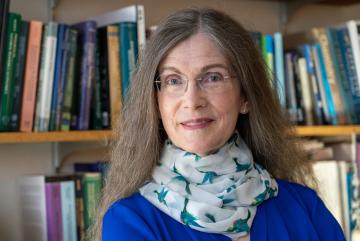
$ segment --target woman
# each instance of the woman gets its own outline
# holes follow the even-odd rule
[[[237,240],[266,241],[345,240],[340,227],[313,190],[304,186],[311,180],[310,170],[303,155],[296,147],[294,135],[290,131],[288,121],[282,114],[277,98],[272,90],[265,66],[248,32],[231,18],[215,10],[203,9],[186,9],[170,15],[160,26],[148,44],[132,81],[120,126],[118,140],[113,150],[113,158],[104,189],[104,194],[98,218],[93,230],[92,238],[105,241],[126,240]]]

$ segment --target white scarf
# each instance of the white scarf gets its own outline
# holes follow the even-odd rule
[[[276,196],[278,191],[276,180],[262,167],[253,161],[252,153],[237,132],[235,133],[225,145],[215,153],[202,157],[180,149],[167,140],[164,146],[160,161],[153,171],[152,180],[140,188],[140,194],[158,208],[176,220],[194,229],[205,232],[222,234],[234,239],[250,234],[250,228],[256,213],[257,206],[267,199]]]

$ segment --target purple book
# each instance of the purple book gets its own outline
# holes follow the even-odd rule
[[[61,187],[60,182],[46,182],[45,186],[46,204],[46,211],[47,229],[47,233],[48,241],[62,241],[63,239],[62,223],[61,200]]]
[[[79,106],[78,110],[79,110],[76,126],[76,129],[81,130],[85,130],[89,129],[91,100],[92,94],[92,89],[94,85],[95,81],[95,55],[96,37],[96,33],[97,25],[95,21],[84,21],[73,26],[78,29],[79,33],[79,40],[81,52],[80,59],[81,63],[79,93]]]

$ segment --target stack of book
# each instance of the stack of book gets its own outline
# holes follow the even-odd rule
[[[120,115],[122,106],[137,59],[138,53],[145,45],[144,8],[140,4],[124,8],[71,25],[55,22],[44,23],[34,20],[27,21],[22,19],[20,14],[3,11],[1,17],[7,21],[1,21],[0,32],[0,49],[2,56],[0,72],[1,76],[0,89],[0,131],[40,132],[99,129],[108,129],[113,127]],[[4,4],[9,1],[2,1],[1,10]]]
[[[26,176],[21,179],[20,184],[20,190],[23,226],[24,236],[24,240],[35,241],[78,241],[83,240],[86,230],[94,223],[96,209],[100,197],[103,180],[108,163],[100,162],[98,163],[78,164],[74,164],[74,174],[58,175],[42,175]]]

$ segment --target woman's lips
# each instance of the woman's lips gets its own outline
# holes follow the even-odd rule
[[[186,129],[189,130],[202,129],[208,127],[213,121],[213,119],[207,118],[200,118],[196,119],[193,119],[182,122],[181,121],[181,125]]]

